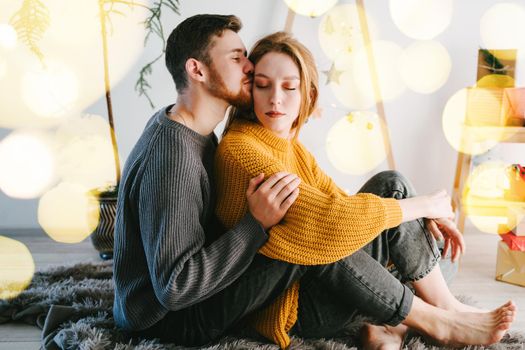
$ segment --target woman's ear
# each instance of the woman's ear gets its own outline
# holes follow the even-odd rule
[[[201,82],[205,80],[205,77],[206,73],[204,64],[198,60],[194,58],[189,58],[186,62],[185,67],[187,75],[189,79]]]

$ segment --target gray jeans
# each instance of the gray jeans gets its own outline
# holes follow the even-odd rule
[[[194,346],[209,343],[241,324],[244,317],[270,304],[295,281],[300,280],[300,288],[298,320],[291,332],[304,337],[331,337],[341,332],[358,315],[363,315],[375,322],[395,326],[405,319],[412,307],[413,293],[407,284],[425,276],[438,262],[440,254],[435,242],[420,221],[413,221],[385,231],[366,247],[343,259],[332,264],[312,266],[296,265],[258,255],[244,273],[232,284],[208,299],[182,310],[168,313],[165,318],[155,325],[136,334],[141,337],[158,338],[162,341]],[[407,180],[397,172],[388,171],[377,174],[360,190],[385,197],[404,198],[412,196],[414,192]],[[396,267],[389,271],[386,267],[391,265]]]
[[[350,272],[359,286],[361,295],[357,297],[343,289],[340,284],[327,285],[327,279],[317,275],[305,275],[301,280],[298,320],[292,332],[303,337],[328,337],[338,335],[358,316],[362,316],[375,323],[396,325],[401,321],[397,318],[388,321],[388,315],[392,314],[393,309],[400,307],[403,311],[396,314],[407,314],[411,306],[412,296],[402,295],[401,282],[412,290],[411,283],[426,276],[439,263],[446,280],[450,281],[457,270],[457,265],[452,263],[449,257],[440,260],[442,245],[437,244],[431,234],[426,228],[421,218],[384,231],[374,240],[357,252],[338,263]],[[372,193],[385,198],[402,199],[415,196],[415,191],[407,179],[397,171],[385,171],[373,176],[358,192]],[[377,300],[384,302],[384,308],[377,309]]]

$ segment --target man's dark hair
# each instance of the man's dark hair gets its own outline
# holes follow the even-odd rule
[[[200,14],[187,18],[176,27],[171,33],[167,41],[166,48],[166,65],[173,78],[178,93],[182,93],[187,86],[187,75],[185,69],[185,63],[190,57],[198,60],[209,66],[211,63],[209,52],[214,43],[213,36],[221,36],[224,30],[231,30],[237,32],[242,28],[242,24],[239,18],[233,15]]]

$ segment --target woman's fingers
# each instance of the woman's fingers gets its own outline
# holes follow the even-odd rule
[[[427,227],[431,233],[437,241],[442,241],[444,238],[442,233],[435,221],[431,219],[427,219]]]

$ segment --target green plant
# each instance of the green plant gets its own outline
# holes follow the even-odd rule
[[[482,53],[484,61],[486,64],[487,69],[489,70],[491,74],[495,74],[506,75],[507,73],[506,67],[500,62],[500,60],[487,49],[480,48],[480,52]]]

